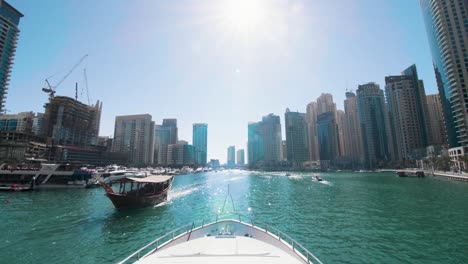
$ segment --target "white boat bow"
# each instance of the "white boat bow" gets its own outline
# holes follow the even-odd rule
[[[282,232],[267,225],[263,228],[241,221],[241,215],[237,215],[239,219],[216,220],[213,222],[196,227],[194,223],[181,227],[157,239],[134,253],[119,263],[136,263],[140,264],[159,263],[248,263],[254,264],[261,263],[281,264],[312,263],[323,263],[305,248],[290,237]]]

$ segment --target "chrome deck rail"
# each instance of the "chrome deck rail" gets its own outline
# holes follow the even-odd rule
[[[276,236],[280,241],[282,240],[292,247],[292,250],[297,253],[299,252],[299,253],[307,259],[307,263],[315,263],[311,261],[314,260],[316,261],[316,263],[323,264],[318,258],[303,246],[291,237],[278,229],[275,228],[270,225],[266,224],[264,224],[265,226],[264,231],[270,234],[271,235]],[[257,225],[252,224],[253,227],[261,228],[262,227],[258,225],[258,222],[253,222]],[[264,223],[259,223],[262,224]]]
[[[266,223],[258,221],[254,221],[249,217],[239,213],[228,213],[227,216],[235,216],[236,218],[225,217],[225,214],[221,219],[219,214],[212,215],[207,219],[205,218],[197,222],[201,224],[196,225],[197,221],[185,225],[175,229],[156,239],[149,243],[118,263],[119,264],[124,264],[135,258],[137,260],[146,255],[152,251],[156,251],[166,244],[181,236],[192,233],[191,232],[195,229],[201,228],[205,226],[223,221],[230,220],[237,221],[241,223],[252,227],[269,234],[286,244],[290,246],[295,253],[301,255],[304,259],[305,263],[314,263],[323,264],[317,257],[290,236]],[[242,221],[243,217],[250,222]]]

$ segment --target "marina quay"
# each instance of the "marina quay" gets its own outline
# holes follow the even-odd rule
[[[329,1],[285,0],[60,1],[46,0],[36,1],[0,0],[0,263],[42,264],[67,263],[171,264],[208,263],[285,264],[360,263],[468,263],[468,51],[468,0]]]

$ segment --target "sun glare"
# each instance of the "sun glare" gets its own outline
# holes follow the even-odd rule
[[[241,31],[246,30],[253,30],[258,27],[264,22],[265,18],[265,8],[260,0],[228,0],[226,6],[226,18],[229,25],[237,30]]]

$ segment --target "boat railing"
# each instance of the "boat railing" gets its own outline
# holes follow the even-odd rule
[[[265,232],[277,237],[279,241],[283,240],[284,241],[290,246],[295,253],[299,253],[304,257],[307,259],[307,263],[318,263],[322,264],[322,263],[319,259],[303,246],[291,237],[278,229],[272,226],[265,223],[257,222],[255,221],[252,225],[252,226],[256,226],[257,228],[262,229],[262,224]]]
[[[132,254],[125,259],[118,263],[121,264],[126,263],[131,260],[136,258],[137,260],[151,251],[159,249],[161,245],[173,240],[180,235],[189,232],[192,228],[193,230],[193,225],[195,224],[192,223],[188,224],[173,230],[160,237],[153,241],[149,243]],[[152,247],[155,246],[154,248]]]
[[[255,221],[250,217],[240,213],[232,212],[221,215],[217,214],[211,215],[207,218],[184,225],[169,232],[144,246],[120,262],[118,264],[123,264],[128,262],[133,259],[139,259],[144,256],[159,249],[164,245],[172,241],[182,235],[189,234],[195,229],[201,228],[207,225],[227,220],[236,220],[243,224],[250,225],[251,227],[269,234],[291,247],[292,250],[297,254],[301,255],[307,263],[316,263],[323,264],[319,259],[303,246],[291,237],[278,229],[266,223],[258,221]]]

